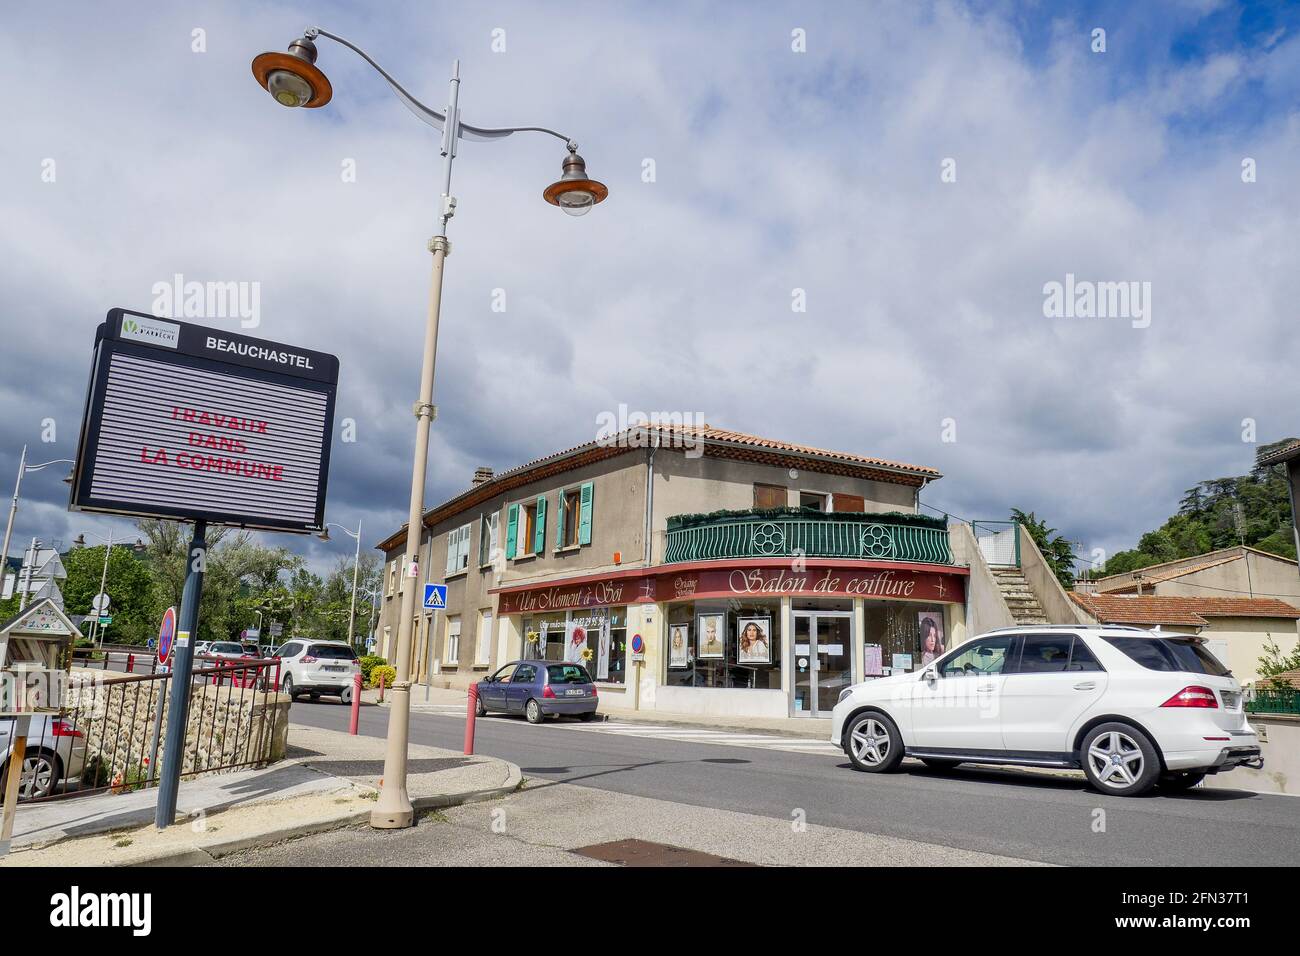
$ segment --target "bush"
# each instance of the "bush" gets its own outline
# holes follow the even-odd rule
[[[377,666],[387,665],[386,658],[376,655],[368,655],[360,657],[358,662],[360,666],[364,682],[368,687],[371,681],[371,672]]]
[[[373,687],[377,687],[382,676],[384,687],[390,688],[396,679],[397,675],[396,669],[390,665],[382,664],[372,668],[368,686]]]

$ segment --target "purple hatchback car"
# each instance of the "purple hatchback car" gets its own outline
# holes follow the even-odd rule
[[[524,715],[530,723],[541,723],[547,715],[571,715],[587,722],[595,718],[598,704],[597,690],[588,672],[581,664],[540,660],[525,660],[508,663],[490,676],[478,682],[476,714],[481,717],[490,712]]]

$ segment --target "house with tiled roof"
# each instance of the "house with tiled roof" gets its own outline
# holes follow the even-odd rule
[[[966,636],[965,590],[970,569],[954,559],[945,520],[920,514],[919,493],[940,471],[863,453],[838,451],[704,425],[647,422],[607,434],[502,472],[480,467],[466,489],[424,512],[414,552],[408,551],[408,528],[397,528],[376,545],[386,556],[380,651],[394,661],[403,619],[408,620],[407,665],[413,675],[443,686],[464,687],[517,660],[523,668],[582,661],[598,683],[601,710],[635,709],[782,717],[828,715],[843,688],[866,677],[911,670]],[[446,609],[423,609],[424,584],[446,584]]]
[[[1069,595],[1091,619],[1103,624],[1122,624],[1199,635],[1242,683],[1252,683],[1259,679],[1258,662],[1272,644],[1284,655],[1294,651],[1300,638],[1300,609],[1288,602],[1270,597],[1162,596],[1121,593],[1082,593],[1075,591]]]
[[[1145,567],[1134,571],[1079,583],[1078,590],[1094,594],[1138,595],[1168,597],[1270,597],[1280,599],[1300,609],[1300,569],[1296,561],[1250,547],[1234,546],[1195,556]]]

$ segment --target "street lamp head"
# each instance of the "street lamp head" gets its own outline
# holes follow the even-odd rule
[[[270,93],[277,102],[286,107],[318,108],[328,103],[332,95],[332,87],[323,72],[315,66],[317,51],[312,39],[304,37],[295,40],[290,44],[287,53],[267,52],[258,55],[252,62],[252,71],[259,84]]]
[[[562,175],[560,179],[546,188],[543,194],[546,201],[559,207],[570,216],[584,216],[594,205],[603,201],[608,196],[608,189],[604,184],[588,178],[584,159],[576,152],[576,147],[570,146],[568,154],[562,164]]]

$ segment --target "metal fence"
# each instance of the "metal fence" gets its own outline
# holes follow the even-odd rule
[[[123,793],[156,785],[172,674],[157,668],[156,659],[150,672],[91,674],[82,669],[71,676],[67,705],[60,713],[33,715],[22,772],[20,800],[45,800],[105,792]],[[197,659],[190,688],[190,707],[183,757],[182,778],[263,765],[271,760],[277,725],[280,659]],[[4,748],[0,752],[5,758],[5,773],[11,772]],[[11,742],[0,739],[0,748]]]
[[[1300,689],[1280,687],[1259,688],[1246,689],[1245,709],[1248,713],[1271,714],[1283,714],[1300,715]]]
[[[664,562],[668,563],[725,558],[795,556],[890,560],[946,564],[953,563],[946,529],[856,519],[850,520],[756,517],[748,520],[730,519],[668,530]]]
[[[971,521],[971,528],[986,564],[992,567],[1020,567],[1020,546],[1018,521]]]

